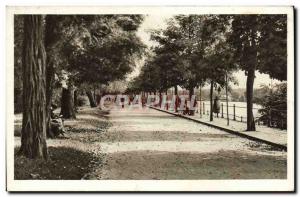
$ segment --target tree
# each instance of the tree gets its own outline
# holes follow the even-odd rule
[[[184,43],[182,49],[180,53],[183,60],[182,65],[184,69],[183,75],[184,81],[183,86],[189,90],[189,97],[191,101],[192,95],[194,95],[194,88],[199,85],[201,86],[203,81],[205,81],[202,68],[203,56],[204,49],[203,34],[200,34],[200,26],[203,25],[203,19],[205,19],[200,16],[194,15],[179,15],[175,17],[175,21],[176,20],[179,26],[179,30],[182,35],[180,38],[180,43]],[[194,115],[194,110],[189,110],[189,115]],[[190,105],[194,106],[196,103],[191,103]]]
[[[51,119],[51,110],[52,98],[53,90],[55,86],[55,75],[60,76],[62,75],[61,70],[65,69],[65,65],[67,64],[67,59],[62,52],[64,44],[69,42],[75,38],[81,36],[82,32],[80,27],[84,24],[88,24],[88,21],[92,20],[93,17],[89,16],[82,17],[71,15],[46,15],[45,20],[45,45],[47,57],[46,68],[46,99],[47,121],[47,136],[54,137],[50,127]],[[66,101],[66,98],[62,99]]]
[[[179,85],[189,90],[190,99],[194,93],[194,88],[198,86],[203,86],[206,80],[209,79],[211,83],[211,101],[212,99],[213,89],[216,85],[215,81],[224,84],[224,66],[217,61],[213,61],[216,59],[216,46],[221,45],[220,42],[224,43],[224,35],[227,30],[229,21],[224,17],[217,15],[177,15],[168,22],[168,27],[164,30],[154,31],[151,36],[152,40],[156,41],[159,44],[153,48],[153,54],[151,62],[158,67],[151,70],[146,74],[153,73],[154,69],[158,73],[159,79],[154,78],[156,82],[159,82],[160,88],[165,89]],[[191,110],[189,114],[193,115],[194,111]],[[146,81],[146,77],[141,77]],[[145,75],[145,71],[141,74]]]
[[[46,159],[48,156],[46,141],[46,56],[43,37],[43,19],[41,15],[25,15],[24,18],[24,28],[23,61],[22,60],[23,68],[23,114],[21,138],[21,147],[19,153],[24,155],[29,158],[42,158]]]
[[[226,42],[224,40],[225,34],[228,30],[227,29],[229,21],[226,18],[219,15],[189,15],[187,16],[181,15],[175,17],[178,20],[183,33],[183,41],[185,48],[182,52],[182,58],[185,59],[185,82],[184,86],[190,90],[190,94],[193,94],[194,87],[199,86],[204,86],[205,81],[209,80],[211,87],[210,93],[211,107],[210,120],[213,120],[212,106],[213,94],[213,90],[217,85],[217,83],[224,83],[224,66],[216,59],[218,59],[217,55],[221,56],[218,51]]]
[[[65,18],[63,16],[51,15],[46,15],[45,20],[45,47],[47,56],[46,60],[46,116],[47,114],[46,123],[47,134],[50,138],[55,136],[51,130],[51,111],[52,97],[55,80],[54,79],[55,74],[62,66],[62,61],[65,59],[61,55],[60,51],[63,43],[64,35],[63,30],[68,26],[65,22]]]
[[[162,29],[151,32],[151,40],[155,41],[158,45],[152,48],[153,55],[152,56],[153,61],[159,68],[162,72],[162,79],[161,89],[167,89],[174,86],[175,91],[175,95],[177,95],[177,86],[182,85],[184,81],[183,77],[183,73],[185,72],[183,65],[182,67],[183,62],[181,56],[182,51],[184,50],[184,46],[182,42],[181,43],[182,37],[182,33],[179,28],[176,20],[172,19],[168,21],[168,25],[166,29]]]
[[[255,131],[255,126],[252,108],[253,110],[253,87],[255,76],[255,71],[258,70],[280,80],[286,80],[286,63],[287,59],[286,46],[286,15],[236,15],[231,17],[232,19],[232,32],[229,40],[235,50],[235,58],[241,69],[245,70],[245,74],[247,75],[246,96],[247,100],[247,131]]]
[[[164,74],[160,66],[156,64],[154,57],[148,57],[147,61],[146,59],[144,65],[141,69],[141,73],[130,82],[128,87],[127,92],[135,93],[139,93],[143,91],[150,92],[155,92],[159,91],[160,93],[163,89],[164,85],[162,84],[163,74]]]
[[[65,44],[64,47],[63,52],[68,59],[67,70],[72,73],[72,77],[75,85],[85,84],[87,96],[89,97],[91,107],[95,107],[96,105],[90,88],[102,84],[108,85],[109,82],[117,80],[121,80],[125,78],[127,74],[133,70],[136,61],[142,56],[145,47],[144,45],[136,34],[137,29],[142,21],[143,17],[140,15],[103,15],[97,16],[87,25],[84,25],[81,36]]]
[[[95,99],[90,88],[87,88],[86,93],[87,96],[89,100],[90,106],[91,108],[96,107],[97,107],[97,105],[95,101]]]

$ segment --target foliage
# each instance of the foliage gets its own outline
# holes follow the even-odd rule
[[[135,61],[143,55],[144,45],[136,35],[136,31],[142,20],[142,16],[138,15],[100,15],[94,17],[93,21],[89,21],[89,25],[81,25],[82,30],[82,34],[74,38],[69,42],[64,45],[63,52],[68,59],[67,70],[73,73],[74,81],[79,84],[83,83],[92,84],[94,83],[107,84],[111,81],[123,79],[127,73],[131,72],[135,65]]]
[[[153,58],[151,54],[148,54],[148,58],[145,61],[143,67],[142,67],[139,75],[131,80],[128,85],[126,92],[131,93],[138,93],[142,91],[152,92],[161,91],[165,88],[162,84],[162,80],[164,79],[163,75],[164,75],[162,68],[158,65],[156,63],[154,58]]]
[[[232,20],[231,32],[228,40],[234,50],[234,61],[238,64],[240,69],[244,70],[247,77],[246,93],[247,103],[247,131],[255,130],[255,127],[252,109],[253,105],[253,88],[255,77],[255,71],[258,70],[280,80],[286,80],[287,61],[286,44],[286,15],[236,15],[228,17]]]
[[[58,84],[73,85],[84,87],[94,87],[101,83],[106,85],[111,81],[122,79],[134,68],[136,60],[142,57],[145,46],[136,34],[138,28],[143,20],[143,16],[139,15],[47,15],[44,17],[45,31],[45,43],[47,54],[47,66],[53,70],[47,70],[47,82],[51,86],[48,87],[53,86],[52,78],[54,81],[54,89]],[[23,19],[21,15],[15,15],[15,22],[15,86],[14,90],[15,94],[15,108],[18,112],[22,111],[21,95],[22,91],[21,55],[22,51],[23,29]]]
[[[272,126],[284,129],[286,129],[287,125],[287,83],[279,83],[281,84],[277,84],[273,87],[264,86],[263,89],[267,91],[268,93],[264,98],[259,101],[259,104],[263,107],[259,111],[262,115],[260,119],[261,120],[266,124],[270,121],[272,122],[268,123]]]
[[[156,73],[158,73],[163,76],[161,76],[160,85],[156,89],[164,90],[168,88],[183,84],[184,81],[183,74],[185,72],[181,55],[184,49],[184,45],[181,41],[183,36],[179,29],[176,21],[171,19],[168,23],[167,29],[163,30],[164,29],[153,31],[151,33],[151,40],[152,40],[159,44],[152,48],[152,54],[150,62],[146,63],[152,63],[152,67],[157,70]],[[156,79],[153,80],[157,81]]]
[[[231,33],[229,37],[229,43],[231,43],[234,49],[235,61],[241,68],[247,72],[249,68],[249,62],[254,61],[257,70],[263,73],[269,74],[273,78],[280,80],[286,80],[287,66],[287,20],[286,15],[235,15],[230,17],[232,21]]]
[[[139,77],[132,82],[132,87],[146,91],[161,91],[177,85],[190,89],[200,85],[203,86],[208,79],[213,80],[223,86],[225,85],[225,73],[229,74],[229,79],[234,80],[229,73],[237,67],[232,60],[232,51],[230,47],[226,42],[228,31],[229,22],[227,18],[220,15],[177,15],[168,21],[168,25],[166,29],[157,30],[151,32],[151,39],[157,43],[152,49],[151,54],[145,62]]]

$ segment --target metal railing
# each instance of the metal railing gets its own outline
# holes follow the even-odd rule
[[[286,114],[288,110],[269,109],[268,114],[266,120],[262,120],[262,116],[260,113],[258,116],[254,116],[255,123],[258,125],[266,125],[270,127],[275,127],[284,128],[285,123],[286,125],[286,120],[283,119],[279,121],[281,125],[278,125],[278,120],[274,120],[272,114],[272,112],[282,112]],[[228,105],[228,108],[231,108],[232,113],[228,113],[228,116],[230,120],[246,123],[247,121],[247,117],[246,115],[238,114],[236,113],[236,109],[247,109],[247,107],[240,106],[236,106],[235,104],[231,105]],[[210,104],[208,104],[204,102],[202,102],[202,104],[198,106],[198,112],[196,113],[203,115],[210,115]],[[213,113],[214,118],[227,118],[227,114],[226,112],[227,106],[222,103],[221,104],[220,109],[220,113]],[[253,107],[254,110],[257,110],[257,114],[259,113],[258,110],[262,109],[260,108]]]
[[[231,108],[233,113],[228,113],[229,118],[232,120],[242,122],[246,122],[247,120],[247,116],[239,114],[236,113],[236,109],[239,108],[243,109],[247,109],[247,107],[237,106],[234,104],[232,105],[228,105],[228,108]],[[209,115],[210,113],[210,104],[206,104],[205,102],[202,102],[201,107],[200,106],[198,107],[199,111],[199,113],[201,113],[204,115]],[[227,114],[226,111],[227,105],[224,105],[222,102],[220,108],[220,113],[216,114],[217,113],[214,113],[214,117],[221,118],[227,118]],[[255,110],[259,110],[261,108],[254,108],[256,107],[252,108]],[[255,117],[255,119],[257,118],[259,117]],[[207,106],[209,107],[206,107]]]

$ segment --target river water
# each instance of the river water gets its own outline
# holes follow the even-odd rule
[[[244,121],[245,121],[247,116],[247,103],[245,102],[228,102],[229,110],[229,117],[232,118],[233,118],[234,111],[233,107],[235,104],[235,111],[236,119],[240,119],[242,116],[243,120]],[[254,117],[259,117],[260,115],[259,111],[257,110],[261,108],[261,106],[257,104],[253,104],[253,113]],[[209,112],[210,108],[210,101],[206,101],[202,101],[202,103],[201,107],[203,108],[203,102],[204,102],[205,106],[205,113]],[[222,108],[223,103],[223,111],[225,117],[226,111],[226,102],[221,101],[221,108]],[[199,104],[200,102],[198,101],[198,109],[200,109],[200,105]],[[220,110],[220,114],[222,113],[222,109]]]

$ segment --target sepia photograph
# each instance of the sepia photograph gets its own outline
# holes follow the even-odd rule
[[[209,191],[213,192],[228,191],[294,191],[294,142],[294,82],[294,7],[288,7],[108,7],[12,7],[6,7],[7,23],[6,40],[7,108],[6,113],[7,191]]]

